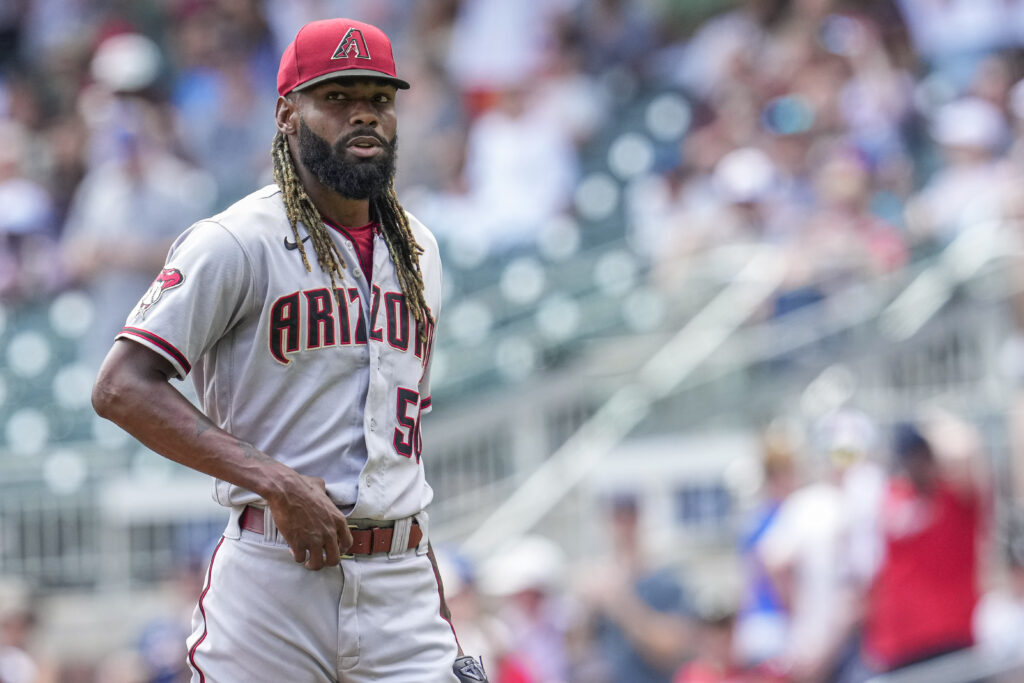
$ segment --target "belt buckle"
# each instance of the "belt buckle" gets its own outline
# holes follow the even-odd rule
[[[350,559],[354,559],[356,554],[343,554],[340,556],[341,560]],[[356,525],[348,524],[348,529],[355,529],[359,528]]]

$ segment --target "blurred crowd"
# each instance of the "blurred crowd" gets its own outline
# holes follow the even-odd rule
[[[687,566],[657,552],[642,496],[619,492],[599,502],[607,517],[598,521],[607,552],[573,559],[544,536],[529,536],[476,564],[455,552],[442,553],[441,567],[452,612],[464,648],[483,653],[495,683],[862,683],[877,675],[967,652],[981,653],[982,661],[1024,665],[1024,543],[994,543],[993,478],[981,433],[965,419],[941,410],[925,410],[919,419],[884,429],[860,410],[841,409],[822,417],[807,436],[784,422],[767,427],[761,441],[761,487],[749,500],[738,501],[736,552],[740,589],[733,592],[722,575],[696,582]]]
[[[414,86],[400,97],[399,195],[433,231],[458,264],[531,249],[572,222],[584,226],[595,199],[580,190],[633,101],[663,92],[680,96],[683,107],[649,110],[651,140],[620,148],[611,169],[622,190],[621,236],[648,262],[656,285],[674,293],[699,259],[714,250],[773,244],[787,264],[785,287],[774,303],[777,314],[814,301],[847,282],[884,275],[986,223],[1014,225],[1023,209],[1017,186],[1024,177],[1024,0],[515,0],[5,0],[0,12],[0,303],[21,307],[75,286],[94,298],[97,317],[80,349],[83,361],[95,364],[158,268],[172,239],[191,223],[269,181],[277,57],[303,22],[327,16],[352,16],[379,25],[393,37],[400,74]],[[452,607],[467,651],[481,651],[496,683],[794,681],[848,680],[984,640],[996,647],[1019,648],[1024,600],[1024,549],[1007,554],[1005,590],[981,597],[973,593],[992,494],[973,466],[982,450],[969,427],[947,415],[884,437],[848,416],[832,428],[859,444],[837,449],[812,473],[797,465],[793,448],[766,440],[764,500],[738,548],[747,563],[747,594],[741,604],[697,607],[675,573],[646,566],[637,532],[638,500],[611,500],[614,561],[589,564],[572,591],[554,585],[571,569],[544,539],[528,539],[518,571],[504,578],[453,553],[448,570]],[[0,682],[44,680],[26,652],[31,613],[17,609],[0,630]],[[143,673],[143,664],[124,680],[175,680],[182,672]]]
[[[782,312],[816,300],[843,283],[889,272],[986,221],[1016,218],[1024,125],[1024,3],[1017,0],[721,0],[699,5],[668,0],[547,1],[431,0],[265,2],[261,0],[11,0],[0,11],[0,195],[7,210],[0,220],[0,300],[21,301],[77,285],[100,301],[93,343],[82,344],[85,356],[99,354],[161,261],[171,239],[192,223],[268,181],[277,56],[305,20],[344,12],[378,24],[393,36],[404,77],[416,86],[400,98],[401,146],[398,181],[405,204],[433,229],[457,264],[534,248],[544,239],[574,239],[564,226],[582,224],[622,194],[619,232],[651,266],[655,282],[670,292],[687,278],[696,256],[721,247],[773,244],[787,265],[785,286],[775,305]],[[648,111],[647,134],[605,149],[632,101],[666,91],[683,99]],[[605,153],[616,184],[583,183]]]
[[[773,245],[786,265],[785,283],[773,306],[781,313],[814,301],[843,283],[885,274],[988,220],[1013,220],[1021,212],[1015,186],[1022,172],[1024,2],[1012,0],[717,0],[697,4],[668,0],[529,1],[473,0],[302,0],[286,3],[248,0],[8,0],[0,11],[0,198],[7,209],[0,219],[0,301],[24,302],[75,286],[95,297],[98,317],[81,349],[86,361],[95,361],[161,262],[171,240],[194,220],[218,210],[270,179],[269,152],[278,54],[305,20],[346,13],[378,24],[393,36],[402,75],[416,86],[399,99],[401,131],[398,184],[404,203],[435,231],[453,264],[476,265],[489,256],[522,253],[548,241],[576,241],[589,220],[619,210],[618,232],[652,269],[654,282],[672,294],[712,249]],[[643,136],[621,136],[630,104],[660,92],[680,96],[649,109]]]
[[[828,413],[806,428],[780,418],[761,430],[757,451],[747,454],[757,466],[756,487],[733,490],[728,534],[717,542],[731,546],[725,563],[708,572],[700,556],[666,549],[663,528],[669,520],[651,509],[640,490],[613,489],[597,494],[595,524],[602,549],[575,558],[549,537],[534,533],[514,540],[484,558],[473,558],[450,544],[435,548],[452,620],[464,651],[482,656],[492,683],[864,683],[879,674],[968,654],[1013,676],[1024,674],[1024,521],[997,504],[998,474],[980,430],[966,418],[940,408],[924,408],[913,421],[884,426],[858,409],[846,407]],[[41,651],[34,637],[39,615],[27,591],[0,590],[0,681],[7,683],[178,683],[189,680],[184,651],[189,612],[204,579],[202,562],[176,572],[165,588],[173,593],[172,612],[149,615],[131,642],[91,659]]]

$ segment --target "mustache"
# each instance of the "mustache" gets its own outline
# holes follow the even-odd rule
[[[383,147],[389,150],[393,150],[393,142],[389,142],[373,129],[369,127],[364,127],[356,130],[342,138],[335,146],[335,150],[339,152],[343,151],[349,144],[353,140],[360,137],[370,137],[374,139]]]

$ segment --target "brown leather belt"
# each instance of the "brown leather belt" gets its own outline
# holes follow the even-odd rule
[[[394,532],[393,527],[383,527],[359,528],[349,527],[353,538],[353,545],[346,551],[345,556],[360,555],[370,555],[390,551]],[[240,525],[243,529],[263,535],[265,530],[264,509],[252,506],[246,506],[240,518]],[[422,539],[422,531],[418,524],[414,521],[410,529],[409,539],[406,548],[411,549],[417,547]]]

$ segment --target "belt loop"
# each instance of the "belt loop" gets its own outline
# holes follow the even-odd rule
[[[413,517],[416,521],[422,532],[422,538],[416,550],[417,555],[425,555],[429,549],[429,517],[427,511],[421,511]]]
[[[409,537],[412,525],[413,518],[407,517],[394,522],[392,541],[390,550],[388,554],[389,559],[395,559],[403,555],[408,549]]]
[[[275,543],[279,542],[279,532],[274,521],[269,508],[263,508],[264,530],[264,541],[268,543]]]
[[[224,537],[235,540],[241,538],[241,531],[240,520],[245,508],[244,504],[243,506],[236,506],[232,508],[227,526],[224,533]]]

